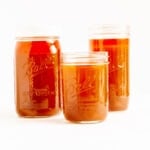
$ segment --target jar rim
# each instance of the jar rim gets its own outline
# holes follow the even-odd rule
[[[96,24],[89,27],[89,36],[92,37],[97,37],[101,35],[101,36],[105,36],[106,38],[109,37],[107,38],[112,37],[128,37],[130,34],[130,25],[126,24]]]
[[[96,52],[88,51],[90,52],[65,52],[61,53],[61,62],[66,63],[83,63],[87,62],[100,63],[98,62],[103,63],[108,63],[108,52],[104,51]]]
[[[41,23],[35,24],[30,23],[32,24],[22,25],[20,26],[16,29],[15,34],[16,35],[15,38],[18,39],[24,39],[26,40],[30,38],[37,39],[35,40],[42,38],[57,38],[59,37],[61,33],[61,29],[60,27],[55,25],[55,26],[51,24],[45,24]]]
[[[17,36],[16,39],[18,41],[38,41],[47,40],[45,41],[51,40],[55,40],[59,39],[59,36],[46,36],[42,35],[44,36],[38,35],[40,36],[36,35],[38,36]]]

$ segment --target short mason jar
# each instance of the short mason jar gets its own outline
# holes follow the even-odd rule
[[[105,120],[105,119],[107,115],[108,83],[108,57],[107,52],[98,52],[100,53],[94,52],[85,52],[67,53],[67,52],[62,54],[61,68],[62,76],[62,86],[63,108],[63,112],[66,119],[72,122],[83,123],[88,123],[97,122]]]
[[[61,51],[60,47],[59,36],[57,35],[38,34],[38,33],[31,35],[20,36],[16,37],[15,56],[15,94],[16,106],[16,110],[19,116],[26,117],[46,117],[51,116],[57,114],[60,110],[60,51]]]
[[[118,111],[125,110],[128,108],[129,100],[129,53],[129,42],[130,34],[129,36],[130,31],[130,27],[127,25],[107,24],[103,25],[96,25],[91,27],[89,32],[89,39],[90,51],[98,51],[96,52],[102,51],[106,51],[108,52],[109,64],[109,110],[112,111]]]

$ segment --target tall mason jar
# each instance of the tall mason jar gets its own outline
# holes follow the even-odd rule
[[[55,35],[41,35],[35,34],[32,36],[22,36],[16,37],[15,58],[15,92],[16,106],[16,110],[19,116],[28,117],[44,117],[53,115],[57,114],[60,110],[60,47],[59,36]]]
[[[90,28],[90,36],[89,43],[91,52],[92,51],[107,51],[109,56],[109,106],[109,110],[112,111],[125,110],[128,108],[129,100],[129,49],[129,26],[127,25],[120,25],[108,24],[106,25],[97,25]]]

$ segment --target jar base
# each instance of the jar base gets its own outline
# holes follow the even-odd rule
[[[67,120],[68,122],[76,124],[94,124],[103,122],[105,120],[101,120],[87,121],[77,121]]]
[[[79,115],[75,116],[68,114],[64,114],[65,119],[69,122],[71,123],[82,124],[91,124],[103,122],[106,118],[107,117],[107,113],[105,109],[105,112],[104,110],[102,116],[96,116],[98,117],[91,116],[91,119],[89,115],[88,117],[90,118],[88,118],[84,116],[80,117],[82,116],[79,117]]]
[[[51,111],[47,110],[30,110],[25,109],[21,110],[17,110],[17,113],[19,117],[28,118],[45,118],[59,114],[60,110],[55,110]]]
[[[123,96],[116,96],[116,97],[112,99],[110,97],[109,104],[109,111],[123,111],[128,109],[129,97]]]

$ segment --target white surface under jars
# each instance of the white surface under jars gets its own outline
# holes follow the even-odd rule
[[[148,99],[150,99],[150,95],[139,95],[135,96],[131,96],[131,101],[129,109],[127,111],[119,112],[112,112],[108,113],[107,120],[101,123],[91,124],[75,124],[67,122],[64,118],[62,113],[56,116],[48,118],[28,119],[18,117],[13,109],[8,110],[2,109],[0,111],[0,139],[1,143],[0,145],[0,149],[7,150],[11,149],[19,150],[34,149],[38,150],[45,149],[64,149],[68,150],[85,149],[90,150],[94,148],[96,150],[102,149],[105,150],[113,150],[111,149],[120,150],[126,150],[131,148],[140,149],[149,149],[150,147],[149,143],[150,133],[150,120],[149,116],[150,112]],[[140,101],[142,98],[143,104],[141,105]]]

